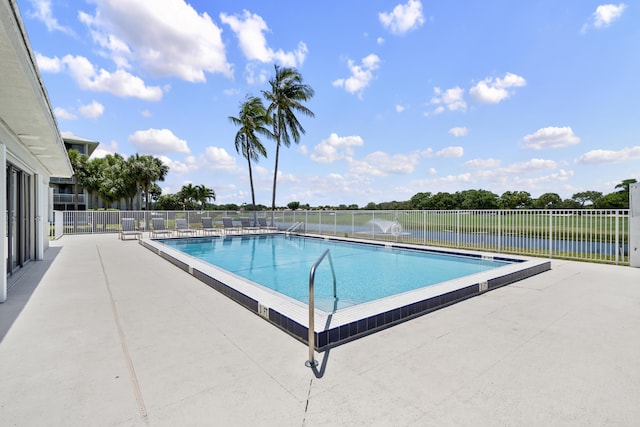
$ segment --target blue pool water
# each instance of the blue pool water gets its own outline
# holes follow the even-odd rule
[[[168,239],[161,242],[166,245],[302,302],[308,303],[309,270],[327,248],[330,252],[337,279],[338,308],[374,300],[435,284],[445,281],[503,266],[510,262],[435,253],[421,250],[414,250],[296,236],[275,235],[241,236],[224,238]],[[333,300],[333,284],[329,261],[325,259],[316,270],[315,295],[316,300]]]

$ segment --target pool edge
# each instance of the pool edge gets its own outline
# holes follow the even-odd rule
[[[315,331],[315,350],[321,352],[340,345],[457,303],[467,299],[536,275],[551,269],[551,261],[534,258],[498,254],[489,256],[499,259],[514,261],[530,265],[523,268],[483,280],[478,280],[444,293],[402,305],[352,321],[340,322],[334,326],[330,326],[333,313],[326,313],[324,330]],[[260,316],[301,342],[308,346],[308,327],[299,316],[294,316],[276,308],[277,304],[265,304],[222,281],[206,271],[211,269],[204,267],[202,263],[188,257],[179,255],[170,248],[161,248],[155,245],[152,239],[140,239],[138,243],[193,276],[208,286],[231,299],[255,314]],[[471,251],[458,251],[420,246],[421,250],[478,257],[486,255]],[[415,249],[418,245],[406,245],[394,243],[393,247]],[[352,240],[358,243],[364,243],[359,240]],[[323,235],[322,239],[331,239]],[[214,274],[221,273],[215,269]],[[346,240],[342,238],[335,240]]]

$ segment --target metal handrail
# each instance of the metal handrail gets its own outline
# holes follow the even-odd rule
[[[309,285],[309,300],[308,304],[309,308],[308,336],[309,354],[309,359],[304,363],[308,367],[313,367],[317,366],[317,361],[314,360],[315,340],[314,322],[315,318],[314,303],[314,290],[315,272],[320,263],[328,256],[329,261],[333,278],[333,287],[334,299],[337,298],[336,283],[336,276],[332,260],[329,249],[326,249],[317,261],[312,266],[310,270]]]
[[[296,229],[300,227],[300,226],[304,224],[304,222],[300,221],[299,221],[295,223],[287,229],[286,228],[286,232],[291,232]]]

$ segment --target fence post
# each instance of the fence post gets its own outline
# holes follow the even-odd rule
[[[548,244],[549,250],[549,258],[552,259],[552,255],[553,247],[552,243],[553,233],[553,212],[550,208],[549,211],[549,240]]]
[[[619,214],[619,210],[616,210],[615,217],[615,265],[619,265],[619,255],[620,251],[619,240],[619,221],[620,217]]]
[[[460,248],[460,212],[458,209],[456,212],[456,248]]]
[[[502,211],[498,210],[496,211],[497,215],[497,232],[498,236],[497,237],[498,241],[497,248],[498,252],[501,252],[501,234],[502,236],[501,227],[501,212]]]

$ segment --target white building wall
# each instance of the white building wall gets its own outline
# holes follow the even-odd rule
[[[7,230],[6,226],[7,222],[6,189],[6,148],[4,144],[0,144],[0,166],[2,170],[0,174],[0,187],[4,190],[0,193],[4,195],[0,199],[0,236],[2,236],[3,242],[0,248],[0,258],[1,262],[0,273],[0,302],[6,301],[7,297],[8,284],[7,281],[7,269],[8,245]]]

